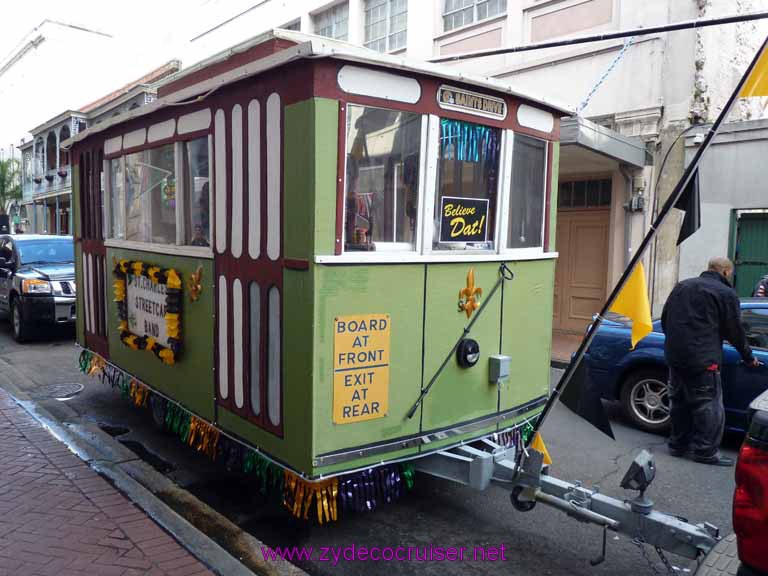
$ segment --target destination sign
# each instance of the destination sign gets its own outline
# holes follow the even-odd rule
[[[471,114],[483,116],[501,120],[505,119],[507,115],[507,107],[506,103],[503,99],[457,88],[444,85],[438,89],[438,103],[441,108],[460,111]]]

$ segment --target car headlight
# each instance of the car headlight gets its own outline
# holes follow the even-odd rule
[[[22,291],[26,294],[48,294],[52,293],[52,288],[50,282],[44,280],[34,279],[24,279],[22,282]]]

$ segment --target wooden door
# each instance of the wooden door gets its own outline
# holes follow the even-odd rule
[[[559,255],[556,268],[554,313],[553,328],[558,331],[583,333],[591,320],[593,314],[598,313],[606,297],[608,249],[609,210],[559,210],[557,217],[557,248]]]

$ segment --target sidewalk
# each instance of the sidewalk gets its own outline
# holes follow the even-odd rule
[[[122,576],[150,574],[195,576],[212,573],[137,507],[48,432],[4,391],[0,388],[0,576],[77,576],[81,575]]]

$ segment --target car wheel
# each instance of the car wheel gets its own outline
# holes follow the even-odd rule
[[[643,369],[630,373],[625,379],[621,391],[620,398],[623,409],[628,419],[637,427],[648,432],[659,433],[666,432],[670,425],[670,400],[668,390],[666,370],[657,369]]]
[[[11,302],[11,311],[10,311],[12,330],[12,334],[15,341],[22,343],[28,340],[31,334],[30,328],[24,320],[23,316],[22,305],[16,297]]]

